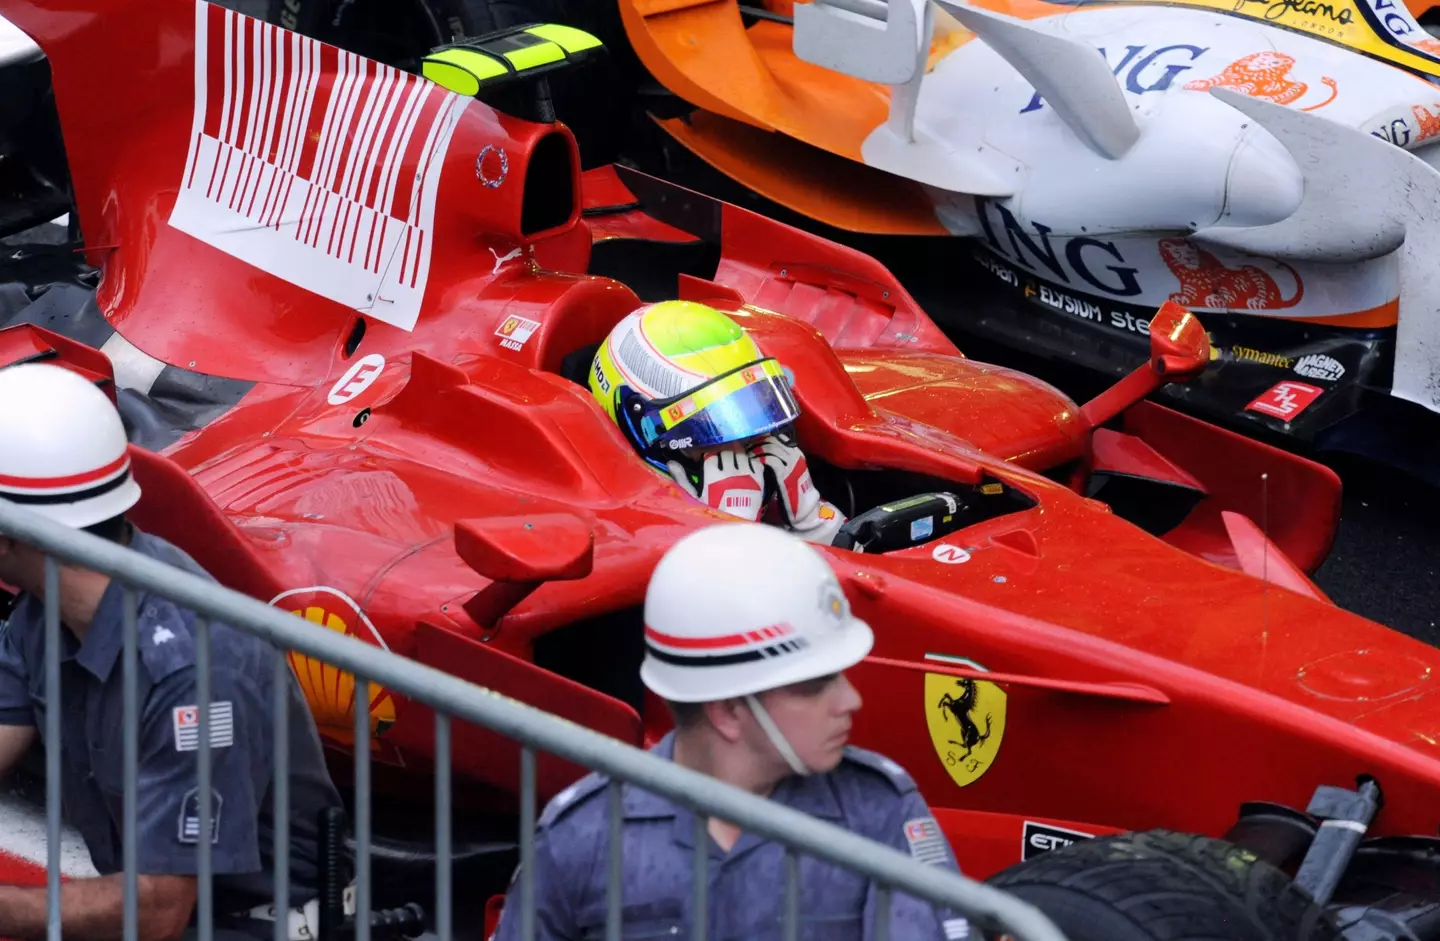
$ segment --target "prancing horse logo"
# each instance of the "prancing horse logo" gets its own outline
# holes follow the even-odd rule
[[[956,784],[964,788],[980,779],[996,761],[1005,734],[1007,694],[997,684],[985,680],[938,673],[926,673],[924,682],[925,712],[927,728],[937,755]],[[926,660],[949,666],[984,672],[986,668],[971,660],[928,653]]]

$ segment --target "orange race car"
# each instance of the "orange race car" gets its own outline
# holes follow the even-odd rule
[[[1018,365],[1045,358],[1116,376],[1143,360],[1149,314],[1168,299],[1204,314],[1218,360],[1198,381],[1162,394],[1253,434],[1366,454],[1440,481],[1440,445],[1433,429],[1440,428],[1440,279],[1430,261],[1440,249],[1440,224],[1428,209],[1440,195],[1440,44],[1422,24],[1433,18],[1426,0],[1281,0],[1085,1],[819,0],[815,3],[657,0],[499,2],[431,0],[429,18],[327,0],[275,0],[277,14],[347,47],[381,51],[443,83],[456,74],[432,52],[467,36],[535,19],[582,27],[602,37],[617,60],[607,70],[557,81],[556,107],[602,162],[621,155],[649,171],[727,199],[764,197],[767,210],[862,248],[890,266],[950,335],[1013,347]],[[373,39],[377,22],[405,25],[382,49]]]

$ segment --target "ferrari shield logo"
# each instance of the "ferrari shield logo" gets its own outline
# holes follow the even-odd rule
[[[1004,737],[1007,694],[995,683],[934,673],[926,673],[924,682],[925,714],[929,734],[938,756],[957,785],[964,788],[983,776],[996,760]],[[928,653],[926,660],[983,671],[987,669],[974,661]]]

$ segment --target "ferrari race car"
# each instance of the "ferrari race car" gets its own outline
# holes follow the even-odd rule
[[[873,655],[852,674],[866,701],[853,734],[910,769],[972,875],[991,877],[1060,917],[1056,897],[1086,899],[1064,928],[1076,937],[1165,936],[1177,911],[1199,911],[1250,938],[1333,937],[1342,925],[1376,938],[1434,938],[1440,789],[1440,710],[1433,705],[1434,649],[1332,605],[1305,577],[1324,558],[1337,520],[1338,479],[1322,466],[1144,400],[1158,385],[1203,371],[1211,348],[1195,315],[1169,303],[1151,317],[1148,362],[1083,406],[1029,376],[964,358],[886,268],[858,252],[635,171],[609,167],[581,174],[575,139],[566,125],[516,116],[421,78],[201,1],[128,0],[77,16],[69,0],[0,0],[0,11],[42,47],[51,69],[86,262],[101,273],[93,293],[82,274],[7,312],[0,363],[59,362],[112,390],[132,432],[133,469],[145,492],[135,522],[185,548],[222,582],[329,630],[344,632],[639,746],[656,740],[670,717],[639,685],[644,585],[659,556],[685,532],[726,520],[647,467],[586,388],[595,347],[642,300],[679,295],[728,310],[793,377],[798,434],[820,491],[851,519],[827,557],[877,638]],[[372,686],[370,751],[378,783],[412,801],[429,790],[434,724],[430,710]],[[515,822],[518,746],[488,730],[456,725],[452,766],[469,811]],[[291,660],[338,764],[354,743],[353,678],[295,655]],[[591,47],[587,33],[544,24],[512,36],[508,50],[561,63]],[[545,75],[501,68],[490,76],[532,117],[545,114]],[[574,781],[582,769],[543,755],[537,773],[542,801]],[[448,58],[474,76],[494,49],[459,45]],[[1121,910],[1156,890],[1139,926]],[[1076,882],[1077,866],[1106,876]]]

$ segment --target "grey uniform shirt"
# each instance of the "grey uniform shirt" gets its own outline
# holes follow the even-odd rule
[[[216,914],[232,914],[272,901],[274,744],[272,711],[276,650],[265,641],[212,620],[211,629],[212,856]],[[195,874],[198,864],[198,748],[195,613],[147,592],[137,591],[139,727],[137,808],[139,872],[146,874]],[[123,754],[123,588],[113,581],[104,593],[83,644],[61,626],[61,785],[64,815],[85,840],[96,869],[102,875],[122,870]],[[318,818],[323,807],[341,804],[326,767],[314,722],[294,676],[287,669],[290,765],[291,905],[299,905],[316,895]],[[37,596],[21,595],[0,638],[0,725],[33,725],[44,735],[46,710],[44,604]],[[132,528],[131,548],[152,558],[209,578],[189,556],[170,543]]]
[[[553,799],[537,823],[535,854],[536,937],[541,941],[573,941],[605,937],[609,847],[607,777],[592,773]],[[876,753],[850,747],[840,765],[828,774],[786,778],[770,799],[911,854],[927,863],[958,870],[952,851],[909,775],[897,764]],[[691,931],[695,815],[661,797],[625,784],[622,790],[622,937],[688,939]],[[708,835],[708,937],[717,941],[759,941],[784,937],[785,849],[779,844],[745,831],[727,854]],[[812,857],[799,857],[799,938],[842,941],[874,938],[877,890],[867,878]],[[970,935],[964,917],[899,892],[893,894],[889,937],[898,941],[958,941]],[[498,941],[520,938],[519,881],[513,882],[494,938]],[[673,732],[652,749],[657,755],[672,758]]]

